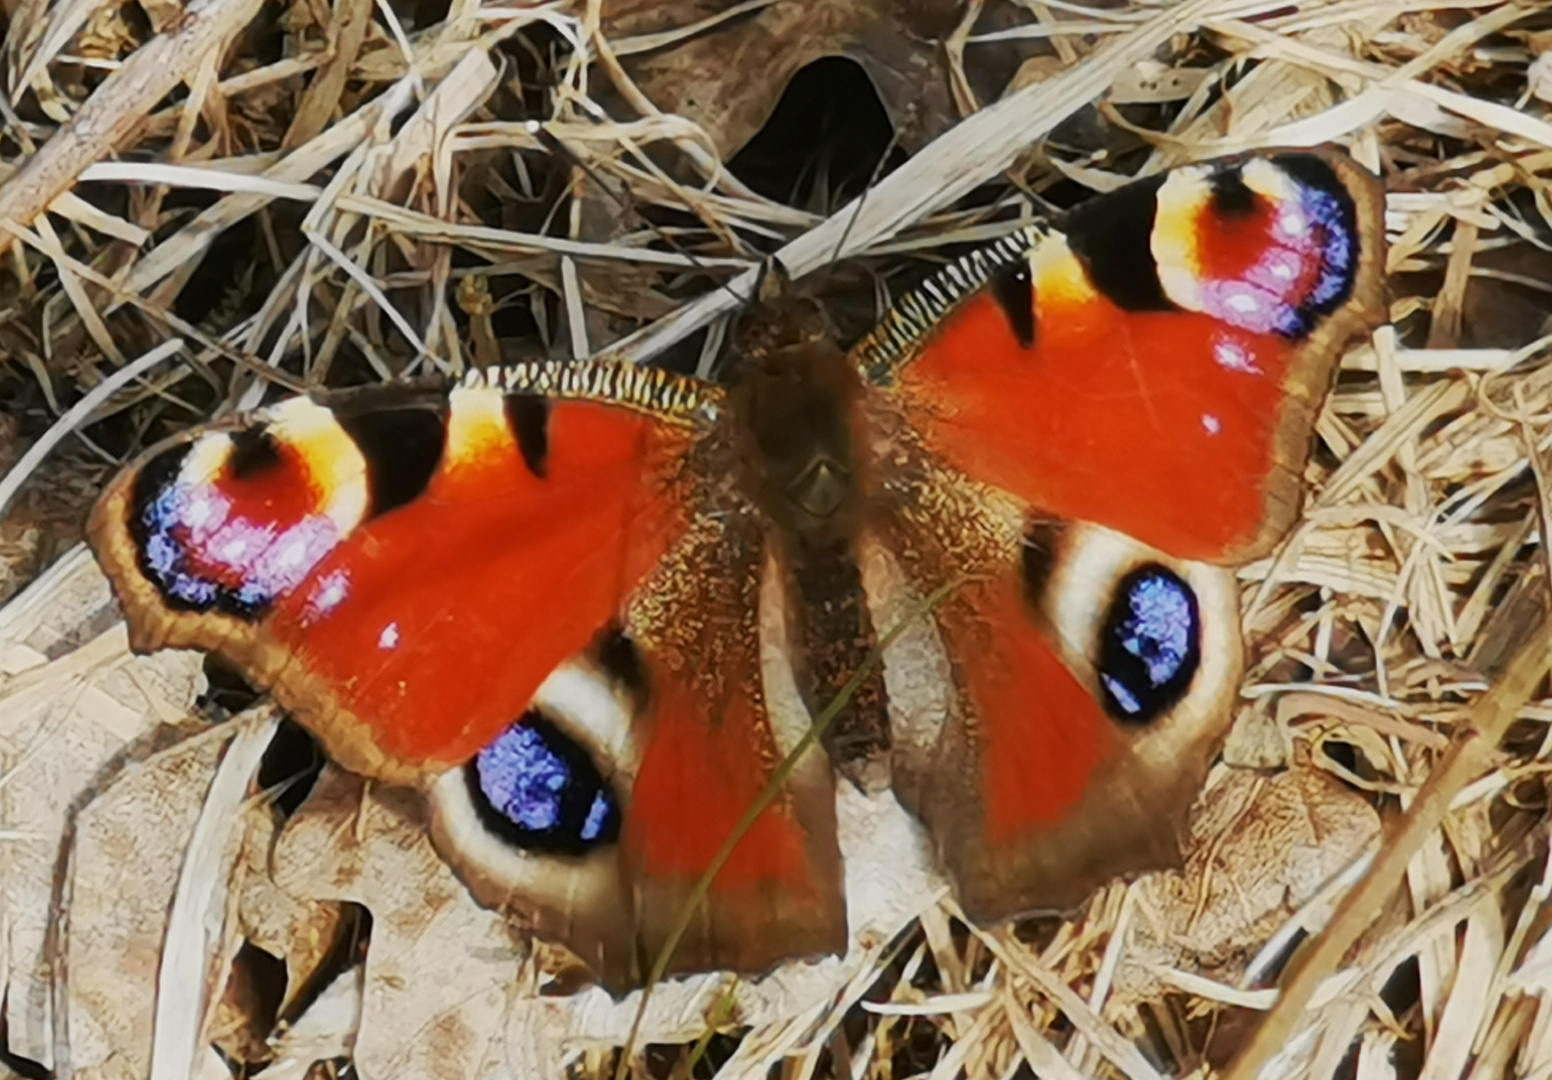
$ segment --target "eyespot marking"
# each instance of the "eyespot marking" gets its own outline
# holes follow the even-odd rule
[[[1159,564],[1145,564],[1122,577],[1102,626],[1097,663],[1106,711],[1117,720],[1130,725],[1148,725],[1185,696],[1200,661],[1201,622],[1196,596],[1188,583],[1173,571]]]
[[[465,768],[470,797],[485,828],[514,846],[534,852],[580,856],[600,846],[617,842],[622,819],[618,800],[585,749],[545,715],[532,710],[473,758]]]

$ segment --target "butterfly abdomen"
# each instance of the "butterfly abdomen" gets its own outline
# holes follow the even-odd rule
[[[731,403],[742,442],[742,481],[749,498],[762,512],[783,581],[788,640],[800,690],[810,713],[818,719],[833,711],[821,739],[829,757],[842,774],[865,790],[876,791],[888,784],[890,743],[887,697],[881,670],[866,663],[878,641],[866,601],[857,559],[858,541],[867,513],[869,475],[859,374],[829,338],[800,334],[746,342],[745,368]]]
[[[797,669],[809,710],[817,718],[834,710],[821,739],[830,759],[846,778],[870,793],[889,784],[890,726],[887,697],[881,664],[868,665],[869,655],[877,646],[877,636],[867,604],[854,546],[848,542],[820,549],[801,548],[791,553],[784,566],[795,603],[788,603],[788,640],[797,646]]]

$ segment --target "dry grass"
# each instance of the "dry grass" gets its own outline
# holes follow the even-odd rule
[[[1113,186],[1128,171],[1262,146],[1338,141],[1388,176],[1393,325],[1348,358],[1321,421],[1305,520],[1275,556],[1242,571],[1251,662],[1232,753],[1328,772],[1378,810],[1391,832],[1365,885],[1337,910],[1339,893],[1366,869],[1222,932],[1213,948],[1182,945],[1213,913],[1204,881],[1215,874],[1246,894],[1279,853],[1262,849],[1206,862],[1179,924],[1162,885],[1116,883],[1071,920],[984,933],[935,908],[825,1013],[680,1048],[658,1047],[633,1065],[640,1075],[1017,1077],[1208,1075],[1242,1053],[1274,1054],[1272,1077],[1552,1077],[1546,793],[1552,700],[1534,697],[1545,661],[1552,378],[1546,365],[1552,289],[1552,19],[1536,4],[1350,0],[1292,10],[1281,0],[1200,0],[1096,9],[1056,0],[1026,4],[1008,36],[1048,39],[1058,63],[1026,64],[1017,90],[975,112],[829,218],[761,196],[727,170],[714,134],[657,108],[628,72],[633,54],[672,51],[699,31],[611,41],[597,5],[456,3],[434,20],[409,5],[222,0],[115,7],[82,0],[29,0],[14,11],[4,56],[0,202],[0,388],[10,436],[33,446],[0,484],[0,512],[25,483],[73,507],[118,453],[221,409],[255,405],[271,382],[290,388],[462,368],[530,354],[616,354],[707,365],[766,251],[799,276],[859,255],[881,291],[934,252],[998,234],[1019,213],[1013,192]],[[1325,946],[1306,955],[1276,1026],[1261,1023],[1282,946],[1330,924]],[[944,51],[958,103],[969,112],[979,41],[963,21]],[[0,547],[49,513],[37,494],[17,504]],[[607,1075],[617,1052],[594,1046],[577,1051],[580,1075]],[[541,119],[585,170],[552,156],[525,121]],[[29,762],[0,738],[0,787]],[[1202,843],[1227,854],[1250,809]],[[0,665],[0,703],[18,685]]]

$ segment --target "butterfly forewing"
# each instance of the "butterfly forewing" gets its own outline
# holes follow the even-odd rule
[[[1290,152],[1179,169],[1086,202],[1055,229],[1040,226],[948,271],[904,303],[857,352],[858,365],[896,394],[932,452],[974,478],[1016,494],[1053,517],[1100,523],[1179,556],[1233,564],[1261,553],[1284,532],[1294,517],[1311,425],[1342,346],[1357,330],[1382,318],[1382,197],[1372,176],[1340,155]],[[990,278],[987,286],[971,293],[958,283]]]
[[[497,386],[470,384],[453,389],[440,408],[404,409],[378,393],[384,415],[346,399],[338,408],[298,397],[249,418],[160,447],[108,491],[94,516],[91,533],[130,617],[138,647],[193,646],[220,652],[302,717],[336,760],[358,772],[391,780],[415,780],[465,761],[520,714],[543,679],[615,616],[625,596],[688,526],[677,470],[692,429],[605,404],[566,400],[536,412]],[[403,489],[406,456],[382,448],[419,445],[417,491]],[[429,418],[440,427],[440,439],[424,435]],[[362,426],[379,432],[376,440],[354,437]]]
[[[155,448],[107,492],[93,516],[92,539],[131,619],[136,647],[193,646],[219,652],[276,695],[346,768],[393,782],[432,783],[435,804],[452,797],[459,812],[439,814],[438,837],[447,842],[493,833],[511,853],[481,842],[465,871],[484,899],[521,910],[536,927],[572,942],[612,988],[640,985],[704,874],[782,758],[765,717],[756,600],[765,563],[762,527],[721,476],[736,453],[717,388],[625,365],[533,365],[467,381],[449,391],[300,398]],[[763,969],[780,957],[838,950],[845,942],[830,772],[806,761],[733,850],[667,969]],[[605,682],[591,703],[576,707],[578,679]],[[569,684],[545,681],[578,653]],[[630,651],[639,679],[621,677],[620,650]],[[530,709],[542,685],[559,704]]]

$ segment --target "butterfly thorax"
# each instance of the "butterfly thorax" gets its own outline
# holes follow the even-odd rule
[[[750,365],[733,397],[736,426],[742,437],[741,455],[746,492],[777,530],[808,547],[826,547],[851,540],[861,521],[861,481],[855,435],[857,399],[861,390],[857,375],[845,362],[844,354],[829,341],[773,341],[770,348],[746,353]]]
[[[865,517],[867,480],[859,403],[863,391],[859,375],[824,329],[821,316],[792,302],[781,319],[760,319],[740,340],[744,370],[732,398],[737,430],[741,433],[741,485],[767,521],[770,546],[784,579],[788,633],[799,683],[812,713],[820,716],[862,668],[876,639],[858,568],[857,545]],[[870,791],[888,783],[888,719],[883,680],[876,672],[861,683],[827,727],[823,741],[833,761],[852,780]]]

